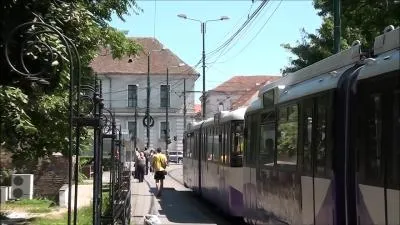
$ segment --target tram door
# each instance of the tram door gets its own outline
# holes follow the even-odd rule
[[[357,176],[356,180],[357,184],[357,220],[359,225],[366,224],[383,225],[400,224],[400,217],[399,213],[400,209],[400,80],[399,71],[394,71],[379,77],[358,81],[357,100],[357,108],[356,112],[357,124],[356,148],[357,154]]]
[[[329,121],[329,110],[331,99],[328,93],[324,95],[310,99],[304,101],[301,114],[302,120],[302,174],[301,179],[302,201],[301,199],[303,224],[323,225],[334,224],[334,209],[333,188],[330,158],[328,140],[331,131],[327,129],[331,121]]]

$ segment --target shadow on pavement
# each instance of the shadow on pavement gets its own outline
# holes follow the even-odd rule
[[[161,208],[159,212],[160,215],[164,215],[168,220],[170,222],[175,223],[198,224],[227,224],[226,222],[220,221],[222,219],[210,217],[210,212],[204,212],[204,206],[197,202],[195,202],[199,200],[196,198],[194,198],[192,192],[188,191],[178,191],[173,188],[164,188],[162,195],[162,197],[157,199],[159,202]],[[156,189],[151,187],[151,192],[155,193]]]

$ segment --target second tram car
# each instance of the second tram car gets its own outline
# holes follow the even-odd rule
[[[210,118],[202,122],[190,124],[185,136],[184,165],[183,169],[184,179],[184,183],[193,190],[201,194],[204,198],[213,203],[228,214],[237,217],[242,217],[243,203],[243,186],[242,163],[244,142],[244,137],[243,133],[244,127],[244,115],[247,108],[241,108],[234,111],[224,111],[216,114],[214,118]]]

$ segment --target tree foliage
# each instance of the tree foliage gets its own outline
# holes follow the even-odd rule
[[[374,38],[382,33],[384,28],[389,25],[400,26],[400,19],[399,15],[400,9],[400,5],[399,1],[393,0],[380,1],[372,0],[361,0],[345,1],[341,0],[341,49],[348,49],[354,40],[359,40],[367,51],[373,46]],[[302,29],[302,39],[293,46],[288,44],[281,45],[296,57],[294,58],[289,58],[289,65],[282,69],[283,74],[293,72],[319,61],[331,55],[334,48],[333,32],[334,28],[333,23],[333,1],[329,0],[314,0],[314,8],[317,9],[319,16],[323,17],[323,22],[320,28],[313,34],[309,33]]]
[[[45,56],[42,45],[32,42],[29,51],[23,53],[26,65],[31,71],[39,71],[45,66],[51,67],[47,76],[51,84],[46,86],[22,79],[20,75],[12,72],[4,56],[4,48],[11,30],[23,23],[34,21],[50,24],[70,39],[77,49],[82,66],[82,82],[92,82],[93,74],[90,68],[90,63],[99,52],[101,46],[106,46],[115,58],[119,58],[126,54],[136,54],[139,48],[137,44],[125,37],[124,33],[108,25],[112,15],[116,15],[122,19],[131,9],[134,13],[138,13],[142,10],[137,6],[135,0],[106,0],[102,1],[86,0],[74,0],[70,1],[52,0],[3,0],[0,4],[0,27],[1,31],[0,38],[0,123],[0,144],[12,152],[16,158],[35,159],[56,152],[65,152],[68,144],[68,107],[68,90],[70,75],[69,66],[69,60],[65,46],[55,34],[40,34],[35,41],[42,41],[49,45],[57,54],[58,58],[53,62],[42,63]],[[11,50],[10,59],[15,67],[14,60],[18,59],[20,52]],[[87,130],[82,130],[82,143],[88,140]],[[17,38],[12,42],[8,42],[11,46],[25,41]]]

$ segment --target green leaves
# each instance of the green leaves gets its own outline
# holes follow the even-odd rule
[[[11,72],[7,64],[0,64],[0,84],[0,110],[0,143],[14,153],[15,159],[31,160],[56,152],[67,154],[69,129],[69,109],[68,92],[71,73],[77,71],[69,71],[69,63],[76,60],[76,56],[68,56],[66,46],[56,34],[42,34],[34,41],[41,41],[47,44],[54,54],[48,56],[48,49],[37,42],[31,42],[29,50],[30,56],[26,63],[27,68],[32,68],[36,71],[45,67],[49,69],[48,74],[50,85],[44,87],[25,80]],[[81,80],[92,84],[93,76],[89,64],[104,45],[108,47],[114,58],[119,58],[128,54],[134,55],[140,50],[140,46],[126,37],[124,33],[107,25],[114,13],[121,18],[130,12],[138,13],[142,12],[134,0],[105,0],[101,1],[87,0],[60,1],[46,0],[27,0],[23,1],[5,0],[4,7],[0,8],[0,14],[3,22],[0,27],[4,34],[0,38],[0,47],[2,52],[7,33],[20,24],[31,21],[39,21],[50,24],[67,37],[76,46],[82,69]],[[88,146],[92,139],[88,130],[81,129],[81,151],[91,151]],[[14,51],[13,58],[18,58],[19,51]]]
[[[342,35],[341,40],[341,50],[346,49],[350,47],[353,41],[359,40],[367,51],[373,46],[374,38],[382,33],[384,28],[389,25],[400,26],[400,18],[398,14],[400,11],[400,4],[395,0],[380,1],[372,0],[364,0],[342,1],[341,14]],[[329,0],[314,0],[314,6],[318,11],[318,15],[323,16],[323,22],[321,26],[316,32],[316,34],[310,34],[303,30],[301,41],[294,46],[287,44],[281,45],[286,49],[297,57],[295,58],[289,58],[290,64],[282,69],[282,73],[293,72],[316,62],[331,55],[333,51],[333,2]]]

